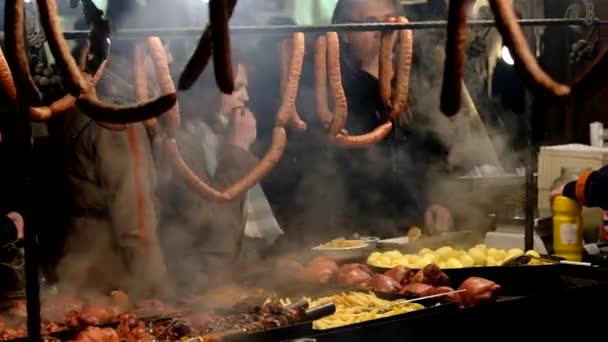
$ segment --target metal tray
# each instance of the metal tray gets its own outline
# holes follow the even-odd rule
[[[322,334],[340,331],[342,329],[350,329],[361,328],[394,321],[404,321],[415,318],[423,317],[427,315],[431,315],[452,312],[459,309],[459,303],[444,303],[446,304],[436,305],[412,312],[402,314],[373,320],[336,328],[324,330],[313,330],[317,334]]]

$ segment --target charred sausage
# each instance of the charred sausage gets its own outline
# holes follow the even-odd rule
[[[467,18],[468,0],[453,0],[449,3],[448,26],[446,48],[446,54],[444,70],[440,109],[446,116],[451,117],[457,114],[460,109],[462,92],[462,82],[465,65],[467,29]]]
[[[234,81],[233,70],[231,62],[231,53],[229,29],[228,25],[230,16],[229,1],[223,0],[209,0],[209,16],[211,32],[211,40],[214,51],[213,56],[216,81],[221,91],[227,94],[231,94],[234,89]]]
[[[536,91],[558,97],[565,97],[569,96],[571,91],[570,87],[557,82],[544,72],[539,65],[535,56],[532,52],[529,46],[525,36],[519,24],[514,10],[510,2],[505,0],[488,0],[494,14],[496,25],[503,38],[504,43],[510,50],[513,55],[517,71],[530,88]]]

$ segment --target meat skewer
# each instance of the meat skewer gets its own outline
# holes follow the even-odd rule
[[[331,123],[334,114],[329,110],[327,87],[327,39],[325,35],[320,35],[315,38],[314,47],[314,58],[315,80],[315,97],[317,114],[321,122],[325,128],[328,128]]]
[[[280,54],[282,70],[282,74],[281,78],[284,104],[280,110],[282,112],[288,112],[281,115],[281,119],[289,117],[288,123],[295,129],[299,131],[305,131],[308,125],[302,120],[297,112],[296,106],[296,102],[299,85],[299,81],[301,76],[305,51],[305,37],[303,33],[298,32],[293,34],[292,39],[283,41],[280,45],[281,50]],[[281,124],[284,125],[283,121]]]
[[[390,109],[392,106],[392,80],[394,71],[393,70],[393,53],[395,41],[395,31],[384,31],[382,33],[380,50],[379,63],[380,73],[379,71],[380,78],[379,82],[380,88],[380,92],[383,103]],[[394,17],[387,18],[387,22],[394,23],[398,20]]]
[[[509,48],[512,53],[516,68],[520,75],[530,88],[556,97],[565,97],[569,96],[571,91],[570,87],[557,82],[544,72],[537,62],[536,58],[529,47],[525,36],[519,24],[514,10],[511,4],[505,0],[489,0],[489,3],[494,13],[496,25],[503,38],[505,45]]]
[[[447,32],[446,52],[440,109],[446,116],[451,117],[457,114],[461,107],[462,81],[464,75],[466,51],[466,40],[468,31],[467,20],[468,0],[454,0],[449,3],[449,8]]]
[[[208,25],[200,39],[193,54],[187,63],[179,78],[178,85],[178,90],[189,90],[202,73],[207,65],[209,60],[213,54],[218,53],[212,46],[212,30],[210,25]],[[219,0],[227,4],[226,7],[227,11],[226,22],[231,17],[237,4],[237,0]],[[211,2],[217,2],[218,0],[216,0],[210,2],[209,6],[211,7]],[[229,33],[226,29],[226,35]]]
[[[6,56],[6,60],[10,68],[13,79],[19,91],[14,99],[18,99],[21,103],[34,104],[38,104],[41,100],[41,95],[32,78],[29,68],[29,60],[27,52],[27,47],[25,35],[25,7],[23,0],[17,0],[13,1],[5,1],[5,50],[11,52]]]

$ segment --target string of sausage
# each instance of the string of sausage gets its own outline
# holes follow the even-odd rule
[[[289,112],[289,124],[295,129],[299,131],[307,131],[307,124],[300,117],[297,111],[296,104],[297,93],[302,70],[305,51],[305,37],[303,33],[298,32],[293,34],[293,38],[284,40],[280,44],[281,73],[282,93],[284,98],[288,89],[295,89],[294,98],[283,102],[291,104],[289,108],[286,107],[281,109]]]
[[[238,0],[211,0],[209,3],[210,22],[199,40],[196,48],[181,74],[178,83],[178,90],[189,90],[202,73],[213,53],[216,75],[216,81],[222,91],[233,89],[232,69],[230,59],[230,47],[229,40],[228,19],[232,16]],[[228,68],[224,69],[219,68],[218,62]],[[227,39],[222,42],[221,39]]]
[[[41,23],[57,65],[65,81],[68,92],[77,98],[76,104],[83,112],[94,120],[114,124],[124,124],[142,121],[161,115],[172,107],[177,101],[176,93],[164,94],[152,100],[131,105],[119,105],[103,103],[97,97],[94,91],[89,91],[91,88],[85,77],[80,71],[76,62],[70,53],[69,47],[61,31],[57,9],[56,2],[52,0],[37,0]]]
[[[197,174],[192,170],[182,157],[174,135],[171,133],[168,134],[164,144],[167,153],[175,171],[181,177],[201,196],[210,200],[221,202],[231,201],[237,199],[239,195],[247,191],[256,184],[274,168],[282,156],[286,145],[287,139],[285,128],[281,125],[277,125],[274,130],[271,145],[265,155],[253,169],[241,179],[223,191],[215,189],[199,178]],[[148,44],[155,67],[156,75],[161,86],[161,90],[165,90],[169,87],[174,87],[169,71],[164,48],[158,38],[148,38]],[[174,128],[179,126],[179,110],[177,109],[174,115],[168,115],[168,120]],[[286,92],[285,98],[293,98],[286,95],[297,92],[297,83],[294,91],[293,83],[289,82],[289,88]],[[289,112],[285,111],[277,113],[277,123],[280,122],[279,117]]]
[[[354,136],[348,135],[341,132],[334,134],[338,128],[342,131],[346,122],[347,108],[345,108],[342,126],[338,126],[332,131],[330,126],[330,136],[333,142],[342,147],[349,148],[360,148],[374,144],[385,138],[392,131],[393,123],[406,108],[409,91],[409,81],[413,52],[413,35],[411,30],[400,30],[398,36],[400,45],[398,59],[398,66],[396,74],[396,89],[394,95],[391,84],[391,80],[393,75],[392,54],[395,41],[393,32],[383,34],[381,38],[380,65],[380,83],[382,100],[391,110],[389,118],[371,132],[362,135]],[[340,48],[336,38],[331,43],[328,35],[328,63],[330,70],[330,81],[332,85],[332,91],[334,98],[334,103],[339,104],[341,100],[346,101],[340,79],[334,76],[340,76],[339,63],[339,54],[336,61],[336,51]],[[389,17],[386,21],[408,23],[407,18],[400,17],[397,19]],[[335,114],[332,127],[337,120]],[[336,104],[336,115],[339,108]],[[336,63],[338,68],[336,71]]]
[[[440,109],[446,116],[451,117],[457,114],[461,107],[462,83],[465,67],[466,45],[466,40],[468,32],[467,21],[468,0],[451,0],[449,4],[448,22],[447,29],[446,53],[442,89],[440,103]]]
[[[539,92],[557,97],[566,97],[570,95],[571,90],[569,86],[558,83],[545,73],[539,65],[527,42],[526,38],[519,24],[514,10],[509,1],[503,0],[489,0],[489,3],[494,13],[496,25],[503,38],[505,44],[510,50],[513,56],[516,69],[528,86],[532,89]]]

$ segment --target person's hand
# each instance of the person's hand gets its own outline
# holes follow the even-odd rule
[[[550,203],[552,203],[555,198],[559,196],[563,196],[563,192],[565,185],[565,184],[553,189],[550,193]]]
[[[256,120],[252,112],[247,108],[238,108],[233,110],[229,125],[228,139],[228,143],[246,150],[248,150],[255,140],[257,135],[257,131]]]
[[[22,216],[19,213],[15,212],[10,212],[10,213],[6,215],[6,216],[12,220],[15,225],[17,232],[18,239],[22,239],[24,236],[24,220]]]
[[[427,230],[431,236],[452,231],[454,227],[453,217],[449,209],[439,205],[433,205],[426,209],[425,218],[425,226]]]

